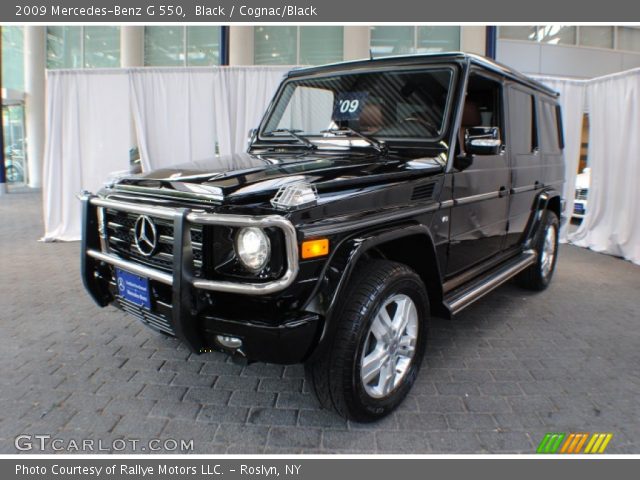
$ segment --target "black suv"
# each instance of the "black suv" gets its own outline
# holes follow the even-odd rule
[[[309,382],[322,404],[356,421],[371,421],[386,415],[400,403],[415,381],[427,343],[429,319],[433,316],[449,317],[516,275],[522,286],[540,291],[549,285],[556,262],[564,176],[562,127],[556,92],[508,68],[480,57],[453,53],[376,59],[294,70],[285,77],[245,153],[122,178],[97,194],[84,194],[82,269],[85,286],[99,306],[113,304],[135,316],[151,328],[182,339],[194,352],[223,351],[240,360],[288,364],[304,362]]]

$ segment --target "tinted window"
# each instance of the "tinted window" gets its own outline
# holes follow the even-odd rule
[[[469,78],[462,120],[461,125],[463,129],[466,128],[482,126],[487,127],[502,127],[502,86],[500,83],[482,75],[472,73]]]
[[[534,113],[534,97],[528,93],[511,87],[509,95],[509,108],[510,140],[513,154],[524,154],[531,153],[536,146]]]
[[[281,129],[291,129],[309,137],[322,137],[325,129],[351,128],[372,136],[387,138],[417,138],[432,139],[440,136],[443,130],[453,72],[450,68],[434,68],[418,71],[410,71],[351,73],[320,77],[296,79],[288,82],[279,97],[262,133],[265,137]]]
[[[559,135],[559,128],[556,105],[552,103],[544,101],[539,101],[538,104],[538,128],[540,143],[540,148],[542,152],[549,153],[556,153],[560,151],[561,145]]]

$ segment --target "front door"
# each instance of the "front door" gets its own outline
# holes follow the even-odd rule
[[[465,168],[453,170],[453,204],[451,216],[449,256],[447,264],[447,276],[454,275],[497,254],[502,250],[507,228],[509,200],[510,175],[508,157],[504,145],[499,154],[474,155],[470,165]],[[472,72],[469,78],[459,137],[459,142],[464,149],[463,140],[465,130],[472,127],[498,127],[500,132],[504,132],[504,108],[503,87],[501,82],[487,75]]]

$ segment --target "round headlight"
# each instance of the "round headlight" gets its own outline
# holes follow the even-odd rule
[[[269,259],[270,253],[270,242],[268,237],[262,229],[254,227],[247,227],[240,230],[237,235],[236,240],[236,253],[242,264],[248,269],[254,272],[262,270],[265,266]]]

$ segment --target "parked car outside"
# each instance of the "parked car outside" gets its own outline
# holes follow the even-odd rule
[[[572,215],[572,218],[583,219],[586,213],[587,209],[588,194],[590,185],[590,168],[588,167],[583,169],[582,173],[578,174],[576,178],[575,190],[574,207]]]

